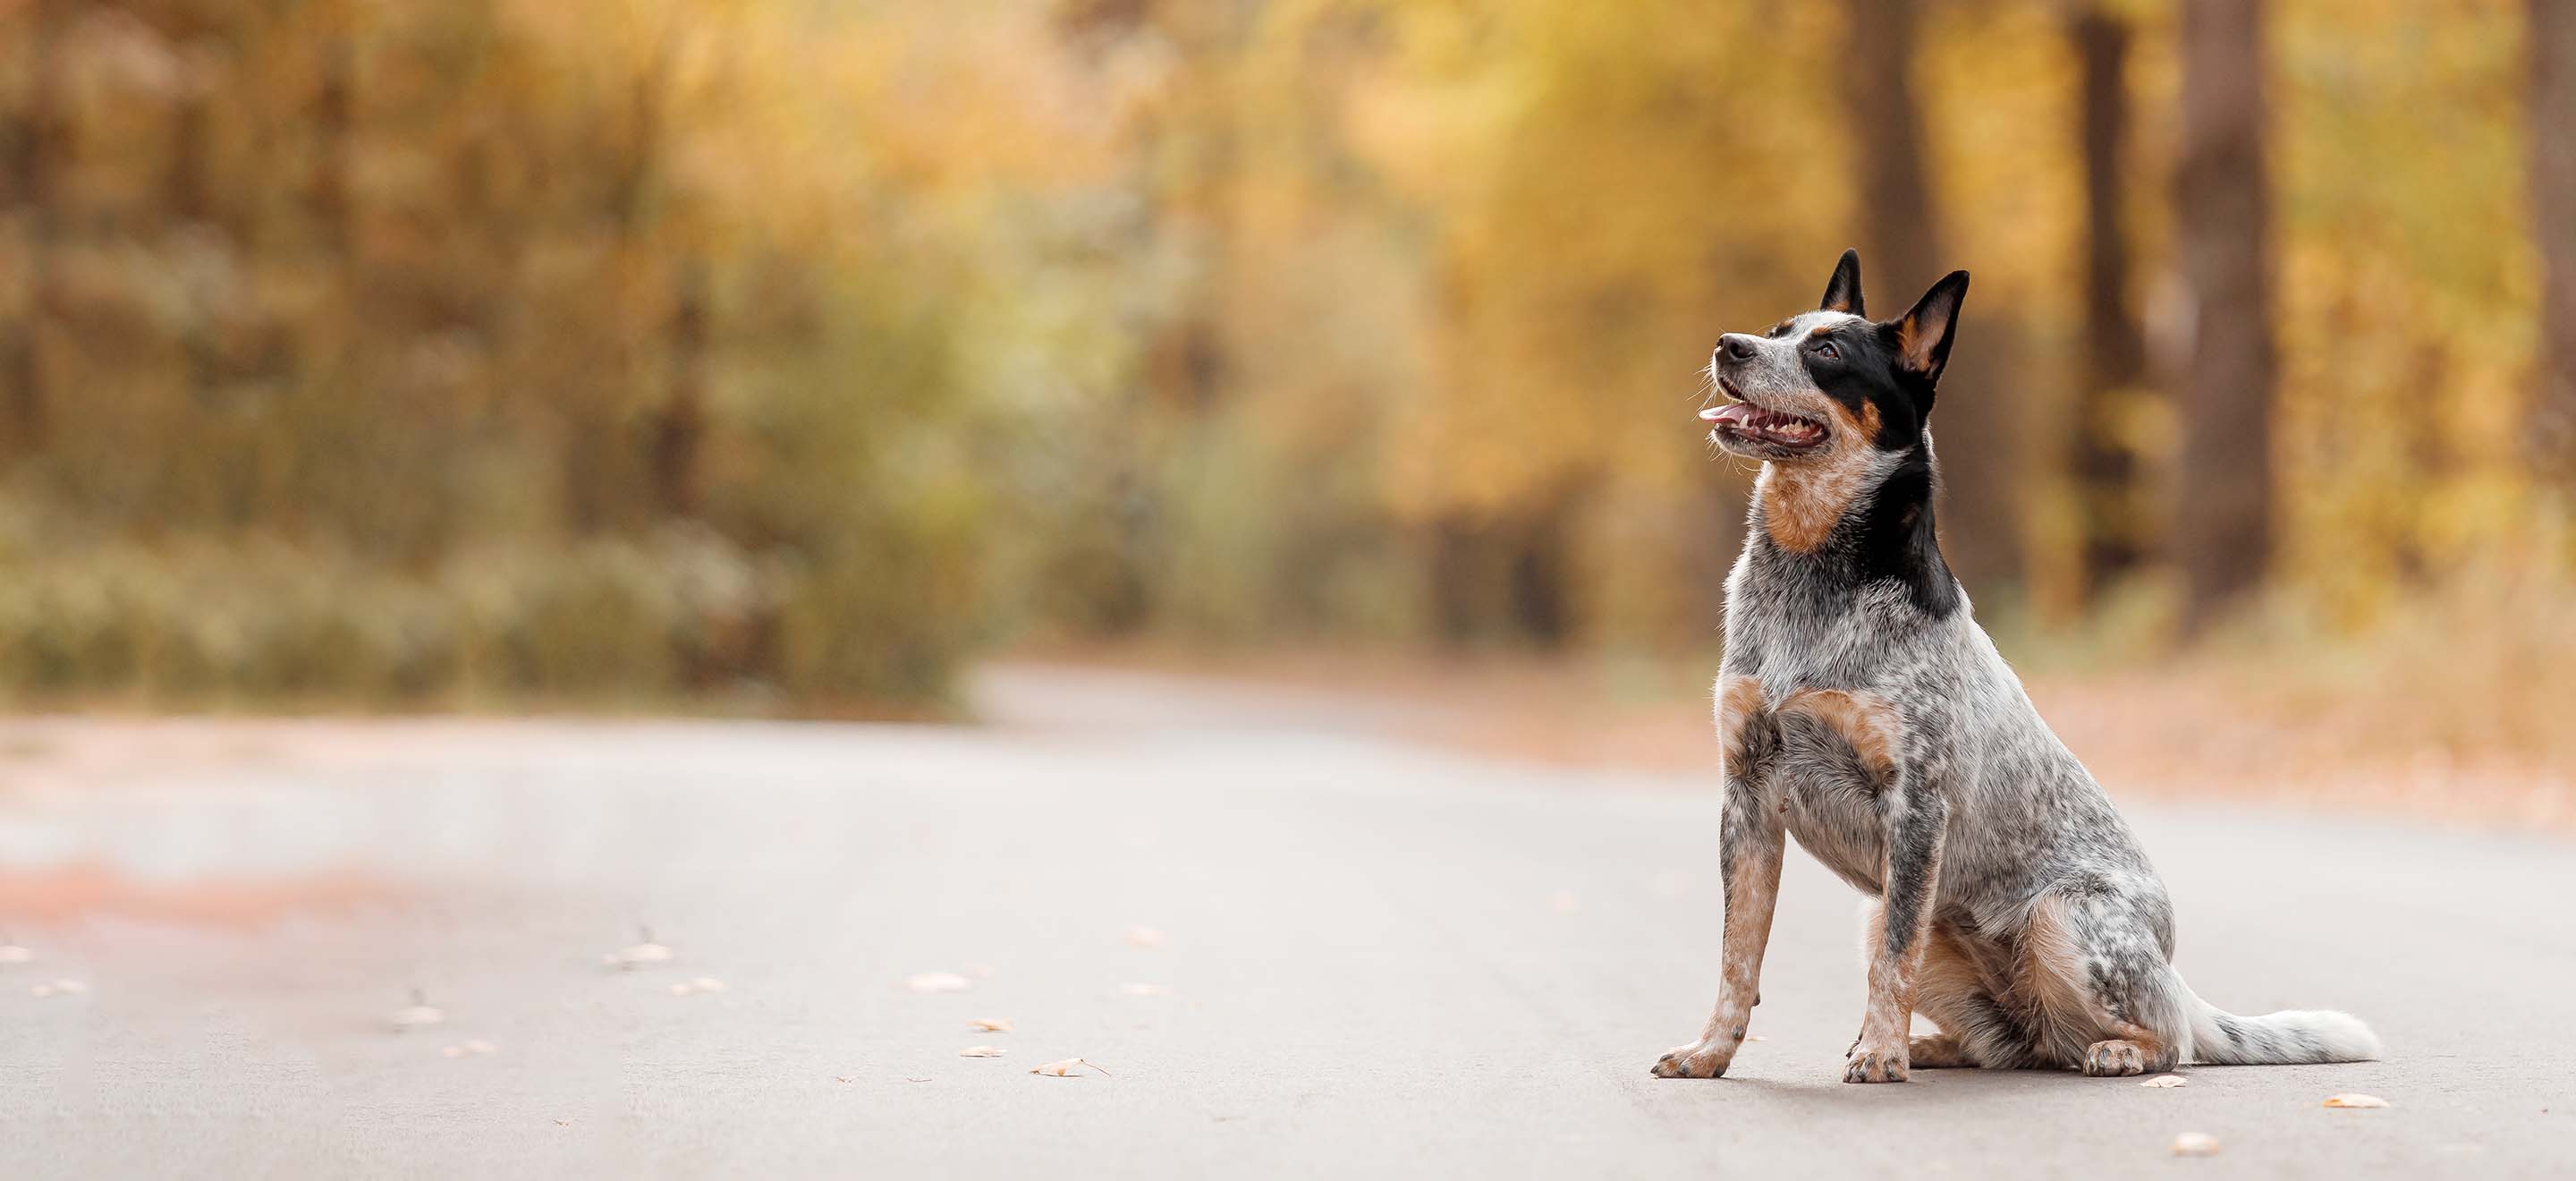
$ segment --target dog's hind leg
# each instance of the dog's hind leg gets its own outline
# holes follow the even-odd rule
[[[2033,908],[2020,948],[2015,988],[2033,1001],[2040,1018],[2034,1048],[2042,1062],[2095,1075],[2128,1075],[2172,1069],[2191,1045],[2189,1016],[2177,1002],[2166,957],[2169,914],[2159,889],[2108,876],[2089,878],[2044,892]]]

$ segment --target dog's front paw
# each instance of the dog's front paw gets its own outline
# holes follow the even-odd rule
[[[1907,1044],[1900,1040],[1890,1046],[1856,1045],[1848,1055],[1843,1081],[1851,1083],[1905,1082],[1910,1076]]]
[[[1731,1063],[1732,1049],[1721,1049],[1704,1041],[1675,1048],[1663,1055],[1652,1068],[1652,1074],[1662,1078],[1715,1079],[1723,1076]]]

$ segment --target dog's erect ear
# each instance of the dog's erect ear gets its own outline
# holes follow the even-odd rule
[[[1899,364],[1924,378],[1927,384],[1937,382],[1950,351],[1956,320],[1969,285],[1969,272],[1955,270],[1934,284],[1909,312],[1894,323]]]
[[[1841,256],[1820,304],[1820,310],[1841,312],[1857,316],[1865,315],[1857,249],[1847,249]]]

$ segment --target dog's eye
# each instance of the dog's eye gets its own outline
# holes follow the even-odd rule
[[[1836,346],[1830,341],[1818,343],[1814,350],[1816,356],[1831,360],[1839,358],[1839,352]]]

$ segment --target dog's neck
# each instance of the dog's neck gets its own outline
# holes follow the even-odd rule
[[[1939,545],[1933,510],[1939,482],[1929,434],[1917,446],[1894,452],[1861,449],[1809,463],[1766,462],[1756,482],[1749,520],[1757,544],[1788,562],[1812,567],[1832,583],[1853,585],[1885,579],[1903,581],[1917,605],[1932,615],[1947,615],[1961,597]]]

